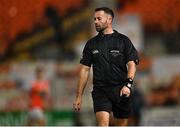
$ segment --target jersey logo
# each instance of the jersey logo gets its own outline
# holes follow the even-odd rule
[[[117,50],[111,50],[110,53],[119,53],[121,51]]]
[[[93,50],[92,53],[95,54],[99,53],[99,51],[97,50]]]
[[[119,55],[120,55],[120,51],[118,50],[110,50],[110,54],[115,57]]]

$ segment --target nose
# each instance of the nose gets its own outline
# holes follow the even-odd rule
[[[95,25],[98,25],[98,21],[96,20],[94,21]]]

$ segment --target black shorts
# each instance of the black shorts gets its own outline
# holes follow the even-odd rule
[[[117,118],[127,118],[131,115],[132,109],[131,98],[132,100],[131,94],[132,96],[132,90],[129,97],[120,96],[120,89],[122,89],[122,86],[105,86],[101,87],[95,86],[93,89],[92,94],[94,110],[95,113],[99,111],[106,111],[110,113],[111,112],[113,112],[114,117]]]

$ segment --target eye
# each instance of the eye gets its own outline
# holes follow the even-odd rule
[[[94,21],[98,20],[99,21],[103,19],[100,17],[96,17],[95,16]]]
[[[103,18],[99,17],[96,19],[100,20]]]

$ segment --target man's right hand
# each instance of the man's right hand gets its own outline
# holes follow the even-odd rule
[[[77,97],[79,98],[76,98],[73,104],[73,107],[75,111],[80,111],[82,102],[82,98],[81,97]]]

